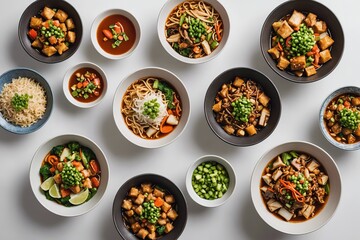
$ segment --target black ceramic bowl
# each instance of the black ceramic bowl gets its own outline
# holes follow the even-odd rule
[[[82,23],[80,16],[74,7],[67,2],[63,0],[54,1],[50,0],[36,0],[27,7],[23,13],[20,19],[18,29],[18,36],[21,44],[25,51],[33,58],[41,62],[46,63],[57,63],[65,60],[72,56],[77,50],[81,43],[83,30]],[[71,44],[68,50],[61,55],[57,54],[57,53],[49,57],[45,55],[40,51],[36,49],[31,46],[31,41],[27,34],[30,29],[29,24],[31,17],[38,15],[40,10],[41,10],[46,6],[52,8],[60,9],[66,12],[69,16],[69,18],[72,18],[76,27],[73,31],[74,31],[76,35],[76,39],[75,43]]]
[[[25,68],[17,68],[8,71],[4,73],[0,76],[0,92],[2,91],[4,84],[11,83],[13,78],[23,77],[27,77],[32,79],[40,84],[44,88],[46,95],[46,99],[47,103],[45,112],[41,119],[40,119],[29,127],[22,127],[11,123],[6,121],[0,113],[0,126],[6,130],[13,133],[18,134],[26,134],[31,133],[39,129],[46,123],[50,116],[52,111],[53,101],[53,97],[51,89],[48,83],[43,76],[42,76],[37,72],[31,69]]]
[[[344,47],[344,34],[341,25],[339,21],[332,11],[322,4],[316,1],[310,0],[304,0],[300,1],[292,0],[283,3],[274,9],[265,20],[261,31],[260,42],[261,52],[267,63],[278,75],[290,81],[298,83],[308,83],[317,81],[325,77],[335,69],[339,62],[342,56]],[[277,67],[277,63],[270,55],[267,50],[271,48],[272,24],[287,15],[292,13],[294,10],[307,13],[311,12],[317,15],[318,19],[325,21],[333,39],[335,41],[331,48],[332,59],[324,64],[318,69],[316,74],[309,77],[304,76],[298,77],[291,73],[281,70]]]
[[[235,146],[244,147],[257,144],[265,139],[273,132],[277,125],[281,115],[281,104],[279,92],[270,79],[263,74],[255,70],[248,68],[234,68],[226,71],[217,76],[210,85],[206,93],[204,103],[204,111],[207,122],[212,131],[222,140],[227,143]],[[215,98],[217,94],[221,89],[223,84],[226,84],[232,82],[236,76],[253,80],[261,86],[264,92],[270,99],[271,113],[267,125],[256,134],[251,136],[237,137],[239,136],[230,135],[224,131],[220,124],[216,122],[215,114],[212,108],[215,102]]]
[[[178,209],[177,210],[178,216],[174,222],[174,228],[172,231],[161,237],[162,240],[175,240],[179,238],[183,231],[185,227],[187,220],[187,204],[183,194],[177,186],[173,182],[166,178],[162,176],[154,174],[141,174],[130,179],[123,184],[118,191],[114,199],[112,213],[114,223],[117,230],[121,237],[125,240],[138,240],[139,238],[132,233],[125,225],[125,223],[123,219],[121,206],[123,200],[127,195],[130,189],[135,186],[139,186],[143,183],[151,183],[158,186],[163,189],[164,189],[173,195],[177,204]]]

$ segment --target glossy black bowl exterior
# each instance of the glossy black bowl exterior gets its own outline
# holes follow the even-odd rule
[[[82,39],[82,35],[83,31],[82,22],[80,16],[74,7],[67,2],[63,0],[56,0],[58,1],[50,0],[36,0],[27,7],[23,13],[20,19],[18,29],[18,36],[21,44],[25,51],[33,58],[41,62],[46,63],[57,63],[65,60],[72,56],[76,52],[80,45]],[[76,27],[74,31],[76,35],[76,42],[70,45],[68,50],[61,55],[57,54],[49,57],[43,54],[38,50],[31,46],[31,41],[27,34],[30,29],[29,24],[31,17],[38,15],[39,11],[43,9],[46,6],[52,8],[60,9],[68,13],[70,19],[72,18]]]
[[[171,193],[174,197],[178,207],[177,212],[178,212],[178,216],[174,223],[174,228],[172,231],[161,237],[162,240],[175,240],[179,238],[183,231],[185,227],[187,220],[187,204],[184,196],[181,191],[173,182],[166,178],[162,176],[154,174],[141,174],[130,179],[123,184],[118,191],[114,199],[112,213],[113,219],[116,229],[120,235],[124,240],[138,240],[139,238],[134,235],[125,225],[122,215],[121,205],[123,200],[127,195],[130,189],[135,186],[139,186],[143,183],[151,183],[157,185]]]
[[[273,132],[277,125],[281,115],[281,104],[279,92],[270,79],[263,74],[253,69],[247,68],[234,68],[226,71],[217,76],[210,85],[206,93],[204,103],[204,111],[207,122],[211,129],[219,138],[225,142],[235,146],[244,147],[257,144],[265,139]],[[216,122],[215,115],[212,108],[215,102],[215,98],[217,94],[221,89],[222,85],[232,82],[236,76],[253,80],[260,85],[267,96],[270,97],[271,110],[271,114],[267,124],[263,129],[256,134],[252,136],[239,137],[227,134],[218,122]]]
[[[265,20],[261,31],[260,42],[261,52],[267,63],[278,75],[290,81],[298,83],[308,83],[317,81],[325,77],[333,71],[341,60],[344,48],[344,34],[340,22],[332,11],[322,4],[316,1],[310,0],[292,0],[283,3],[274,9]],[[309,77],[304,76],[298,77],[286,71],[282,71],[277,67],[277,63],[270,55],[267,50],[271,48],[272,24],[287,15],[292,13],[295,10],[307,13],[311,12],[317,15],[318,18],[325,21],[330,31],[331,36],[335,41],[331,49],[332,59],[319,68],[316,74]]]

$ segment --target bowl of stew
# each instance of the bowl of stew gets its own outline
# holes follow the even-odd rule
[[[91,29],[91,40],[94,47],[98,53],[105,57],[109,59],[116,60],[124,58],[130,56],[136,48],[140,40],[141,35],[141,31],[140,26],[136,18],[129,12],[122,9],[109,9],[99,14],[95,19],[92,24]]]
[[[31,188],[36,198],[44,208],[57,215],[67,217],[79,216],[88,212],[95,208],[103,198],[106,191],[109,179],[109,166],[105,154],[95,142],[85,136],[73,134],[66,134],[53,137],[47,140],[38,148],[33,156],[30,167],[29,175]]]
[[[327,7],[317,1],[295,1],[291,0],[281,4],[270,13],[263,24],[260,37],[260,45],[262,54],[265,60],[272,70],[282,77],[290,81],[298,83],[309,83],[317,81],[325,77],[333,71],[340,61],[343,53],[344,45],[344,34],[340,22],[332,11]]]
[[[345,150],[356,150],[360,149],[360,88],[355,86],[346,86],[338,89],[331,93],[324,101],[320,109],[319,118],[320,128],[323,135],[331,144],[340,149]]]
[[[122,185],[117,192],[114,199],[112,211],[113,221],[116,229],[122,238],[126,240],[147,239],[156,239],[160,238],[166,240],[178,239],[182,233],[186,225],[187,219],[187,203],[181,191],[171,180],[159,175],[149,173],[139,175],[131,178]]]
[[[209,86],[204,99],[204,109],[205,117],[210,128],[218,138],[231,145],[242,147],[249,146],[259,143],[271,135],[277,125],[281,115],[281,101],[279,93],[276,87],[270,79],[262,73],[254,69],[240,67],[227,70],[217,76]]]
[[[251,196],[253,204],[260,217],[270,226],[279,231],[289,234],[305,234],[317,230],[326,224],[334,215],[340,201],[342,189],[340,172],[334,160],[326,151],[314,144],[303,141],[295,141],[281,144],[272,148],[263,154],[256,164],[251,177]]]
[[[126,76],[119,84],[115,92],[113,103],[113,115],[115,123],[121,134],[132,143],[138,146],[146,148],[157,148],[165,146],[171,143],[181,136],[186,127],[190,117],[190,99],[186,88],[182,81],[173,73],[165,69],[156,67],[149,67],[140,69]]]
[[[21,45],[28,55],[40,62],[47,63],[57,63],[65,60],[71,57],[78,49],[82,40],[83,28],[80,16],[76,9],[69,3],[65,1],[37,0],[32,2],[25,10],[21,16],[19,21],[18,34]]]
[[[69,68],[66,73],[63,80],[63,91],[65,96],[70,103],[78,107],[84,108],[88,108],[93,107],[100,103],[104,98],[106,94],[107,90],[107,78],[105,72],[97,65],[93,63],[87,62],[83,62]]]
[[[230,32],[230,22],[228,14],[225,8],[219,1],[213,0],[198,1],[180,0],[168,0],[163,6],[159,14],[157,25],[157,31],[160,42],[166,52],[176,59],[184,63],[195,64],[203,63],[209,61],[219,55],[226,45]]]

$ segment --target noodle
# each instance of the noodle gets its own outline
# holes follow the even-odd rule
[[[46,108],[46,95],[43,87],[32,79],[24,77],[20,77],[16,79],[12,79],[12,82],[4,85],[2,92],[0,94],[0,111],[5,119],[10,122],[22,127],[26,127],[30,126],[36,122],[41,119],[45,112]],[[30,97],[28,103],[28,107],[20,111],[16,111],[12,105],[12,100],[15,94],[22,95],[26,94]]]
[[[221,41],[223,32],[223,23],[219,14],[211,5],[203,1],[198,1],[195,0],[191,1],[185,1],[176,7],[169,16],[165,24],[165,33],[167,40],[173,49],[182,55],[191,58],[199,58],[211,54],[217,47]]]
[[[160,80],[152,77],[137,80],[130,85],[123,96],[122,105],[121,111],[125,122],[129,129],[135,134],[143,138],[159,138],[164,135],[160,130],[162,124],[164,119],[166,120],[169,115],[174,115],[173,110],[169,109],[169,102],[163,92],[153,87],[155,82]],[[159,111],[156,117],[153,119],[143,113],[145,103],[155,99],[159,106]],[[174,91],[173,94],[173,100],[170,105],[173,105],[181,111],[179,98]],[[154,132],[149,136],[148,130],[150,129]],[[181,117],[179,115],[177,118]]]

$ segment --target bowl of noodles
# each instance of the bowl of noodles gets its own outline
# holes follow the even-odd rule
[[[0,123],[1,127],[10,132],[17,134],[26,134],[31,133],[41,128],[47,121],[51,115],[53,102],[53,97],[51,89],[44,77],[34,70],[26,68],[16,68],[3,73],[0,77],[0,116],[1,114]]]
[[[156,148],[164,146],[172,142],[179,137],[187,125],[190,115],[190,100],[186,88],[180,79],[170,71],[161,68],[153,67],[138,70],[123,79],[118,86],[113,99],[113,115],[115,123],[117,127],[124,137],[134,144],[146,148]]]
[[[205,116],[208,124],[212,131],[222,140],[227,143],[235,146],[244,147],[257,144],[269,137],[276,127],[279,121],[281,114],[281,104],[279,92],[276,87],[268,77],[254,69],[246,68],[234,68],[225,71],[215,78],[208,88],[205,96],[204,105]]]
[[[230,24],[229,17],[225,8],[218,1],[214,0],[199,1],[197,0],[170,0],[165,3],[159,14],[157,26],[158,36],[163,47],[171,56],[180,61],[191,64],[204,63],[216,57],[224,48],[228,39],[230,30]]]

